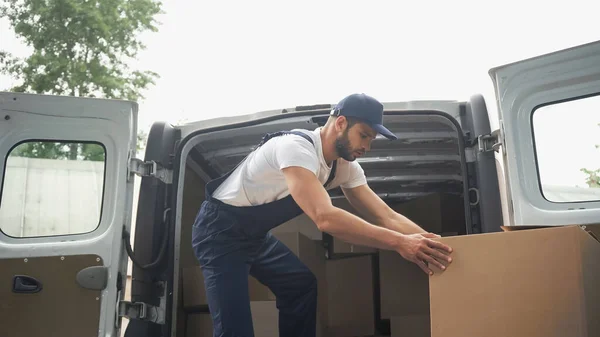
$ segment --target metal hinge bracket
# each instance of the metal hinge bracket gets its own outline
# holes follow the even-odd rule
[[[154,177],[167,184],[171,184],[173,177],[173,171],[165,168],[157,162],[153,161],[147,161],[145,162],[137,158],[131,158],[128,166],[130,175],[132,174],[136,174],[143,177]]]
[[[131,320],[133,319],[147,321],[152,322],[158,324],[165,324],[165,312],[162,308],[154,306],[141,302],[136,302],[134,303],[126,301],[119,302],[118,313],[120,317],[125,317]]]
[[[499,130],[494,130],[491,134],[481,135],[477,137],[477,152],[488,152],[493,151],[498,152],[500,147],[502,144],[499,137]]]

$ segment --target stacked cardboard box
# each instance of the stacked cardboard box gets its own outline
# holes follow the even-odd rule
[[[325,268],[325,254],[324,249],[320,241],[312,240],[300,233],[296,232],[284,232],[273,235],[277,238],[291,250],[313,273],[317,279],[318,285],[318,307],[317,326],[318,336],[326,336],[327,306],[328,305],[326,297],[322,295],[327,293],[327,286]],[[275,303],[275,297],[269,289],[251,277],[251,302],[268,301]],[[273,321],[277,321],[278,314],[275,310],[274,316],[262,315],[265,319],[266,324],[273,324]]]
[[[329,307],[327,337],[340,337],[371,336],[375,334],[374,288],[373,277],[373,257],[368,255],[338,259],[327,260],[327,299]]]
[[[254,331],[255,336],[278,337],[278,324],[277,320],[278,312],[274,301],[259,301],[257,302],[251,302],[251,311],[253,319]],[[188,337],[209,337],[213,336],[213,327],[211,317],[209,313],[193,313],[187,315],[186,329],[185,336]]]
[[[355,327],[356,331],[371,336],[374,328],[372,268],[370,257],[361,257],[365,253],[376,253],[375,249],[350,244],[334,238],[332,251],[336,254],[344,254],[350,258],[343,261],[327,261],[322,239],[322,234],[308,216],[303,214],[275,228],[272,233],[306,264],[318,279],[318,336],[350,337],[356,336],[351,330],[342,328],[346,325]],[[212,322],[209,315],[202,273],[190,244],[183,244],[180,253],[180,285],[177,330],[177,337],[212,336]],[[278,324],[278,315],[274,294],[250,275],[248,281],[255,335],[263,337],[277,336]],[[193,222],[197,211],[204,197],[204,188],[196,188],[203,183],[192,170],[186,169],[186,179],[194,188],[185,188],[182,221],[182,242],[190,242]],[[335,205],[360,216],[345,199],[333,201]],[[333,327],[335,335],[329,334],[329,326]]]
[[[271,231],[276,235],[283,233],[300,233],[311,239],[320,241],[323,240],[324,234],[318,229],[316,225],[305,213],[279,226]],[[373,248],[364,246],[351,244],[334,237],[333,236],[331,244],[332,245],[331,254],[338,255],[351,256],[354,254],[371,254],[376,253],[377,250]],[[349,202],[345,199],[337,199],[333,201],[334,206],[338,207],[362,218],[365,217],[349,204]]]
[[[380,289],[381,318],[386,319],[397,317],[415,315],[429,315],[429,301],[428,275],[424,272],[415,264],[404,259],[399,253],[392,251],[379,251]]]
[[[210,314],[206,313],[193,313],[187,315],[186,320],[186,325],[185,337],[208,337],[213,336],[213,331],[212,320]],[[185,334],[180,334],[178,335],[182,336]]]
[[[442,337],[467,336],[508,336],[549,337],[570,336],[583,337],[600,336],[600,321],[595,319],[600,309],[600,292],[597,285],[600,280],[600,243],[597,239],[600,235],[600,225],[586,226],[572,226],[541,228],[533,227],[505,228],[505,232],[443,238],[439,240],[453,247],[453,263],[445,272],[435,269],[435,274],[425,280],[419,275],[419,271],[390,253],[384,252],[380,253],[382,314],[390,318],[392,336]]]
[[[565,226],[552,228],[526,229],[496,233],[444,238],[439,240],[453,247],[454,263],[446,271],[437,273],[429,279],[431,315],[431,337],[480,336],[494,337],[505,336],[552,337],[566,336],[579,337],[600,336],[600,322],[597,318],[600,307],[600,291],[598,287],[600,280],[600,242],[582,226]],[[598,226],[587,226],[593,234],[600,232]]]
[[[375,334],[372,262],[372,256],[364,256],[360,255],[337,260],[326,260],[324,248],[321,241],[312,240],[297,232],[274,234],[277,238],[291,250],[315,274],[318,284],[318,301],[317,336],[338,337],[349,337],[367,335]],[[254,280],[251,293],[255,295],[251,300],[253,304],[266,301],[274,302],[276,297],[263,285]],[[277,311],[271,311],[271,316],[262,314],[265,324],[272,326],[274,321],[277,321]],[[253,317],[255,322],[260,322],[261,318]],[[269,331],[266,327],[263,331]]]
[[[318,301],[317,336],[348,337],[375,334],[372,262],[373,256],[358,256],[335,260],[326,260],[324,248],[321,241],[312,240],[297,232],[287,232],[274,235],[285,245],[315,274],[318,282]],[[254,328],[256,336],[278,336],[278,313],[275,296],[269,289],[249,275],[249,287]],[[194,311],[199,307],[207,305],[202,274],[199,266],[183,268],[183,308]],[[210,317],[205,313],[187,314],[186,337],[199,336],[212,328]]]
[[[428,337],[431,335],[430,322],[430,316],[427,314],[423,314],[419,315],[411,315],[397,316],[391,317],[390,321],[391,331],[391,337]]]
[[[462,233],[465,229],[465,215],[464,200],[459,196],[442,193],[433,193],[425,196],[413,199],[407,202],[402,203],[392,204],[391,208],[415,222],[426,231],[439,234],[448,232],[453,233]]]
[[[380,251],[375,255],[361,256],[361,248],[334,241],[336,252],[352,253],[346,258],[326,260],[319,232],[305,214],[287,223],[273,233],[314,272],[319,282],[318,329],[320,336],[351,337],[377,334],[375,312],[379,312],[382,319],[389,320],[392,337],[516,336],[541,337],[575,336],[582,337],[600,336],[600,321],[593,320],[600,310],[600,292],[597,285],[600,281],[600,226],[529,227],[505,228],[506,232],[446,237],[438,240],[453,247],[453,262],[446,271],[436,271],[430,278],[417,266],[405,260],[396,252]],[[433,195],[392,207],[433,233],[459,232],[464,225],[463,203],[441,195]],[[263,285],[250,276],[249,287],[256,336],[277,336],[278,313],[275,304],[275,296]],[[183,306],[188,309],[206,305],[201,269],[186,263],[182,271]],[[188,313],[184,337],[212,336],[212,324],[207,313]],[[373,283],[373,261],[379,264],[379,283]],[[379,288],[379,297],[376,302],[372,295]],[[344,202],[336,201],[341,206],[354,211]]]

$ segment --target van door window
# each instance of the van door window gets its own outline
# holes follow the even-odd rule
[[[19,238],[76,234],[91,232],[98,227],[100,222],[104,184],[105,160],[106,152],[104,147],[97,143],[70,143],[50,141],[27,141],[19,144],[12,149],[6,159],[5,175],[0,202],[0,230],[6,235]]]
[[[600,182],[598,178],[600,171],[600,96],[590,96],[582,98],[545,105],[536,109],[532,115],[536,158],[542,193],[547,200],[553,202],[587,202],[600,200]]]

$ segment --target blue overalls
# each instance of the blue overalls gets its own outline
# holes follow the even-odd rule
[[[270,230],[304,212],[290,195],[282,199],[262,205],[241,207],[231,206],[213,198],[213,193],[217,188],[236,168],[226,174],[206,184],[206,198],[200,209],[193,226],[192,243],[195,254],[202,268],[209,309],[212,317],[215,337],[254,337],[247,278],[249,274],[268,287],[276,297],[276,305],[279,310],[279,337],[314,337],[316,333],[317,295],[317,280],[313,273],[301,262],[297,256],[271,234]],[[291,133],[302,137],[314,144],[309,136],[300,132],[290,131],[282,131],[266,135],[258,147],[273,137]],[[335,177],[335,160],[326,187]]]

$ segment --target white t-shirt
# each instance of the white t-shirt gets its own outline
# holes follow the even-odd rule
[[[320,127],[313,131],[299,129],[294,131],[300,131],[308,135],[313,139],[314,145],[302,137],[294,134],[283,135],[272,138],[251,154],[237,168],[214,192],[214,197],[228,204],[236,206],[254,206],[278,200],[290,194],[285,178],[281,170],[287,167],[298,166],[305,168],[315,173],[321,183],[325,184],[331,171],[323,156],[322,146],[320,134]],[[363,170],[357,161],[349,162],[341,158],[338,161],[334,180],[329,185],[328,190],[341,186],[343,188],[353,188],[367,183]]]

